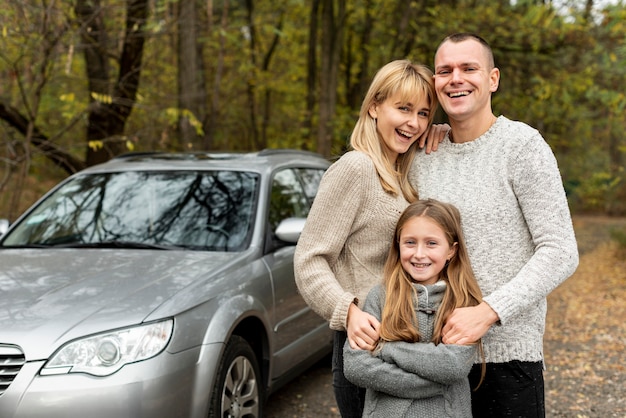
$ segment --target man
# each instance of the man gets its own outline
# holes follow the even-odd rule
[[[410,177],[421,198],[434,198],[452,203],[460,209],[471,261],[485,299],[479,306],[454,310],[444,329],[444,344],[466,344],[482,338],[487,366],[484,380],[472,395],[473,415],[477,417],[545,417],[543,374],[543,338],[548,294],[573,273],[578,264],[578,251],[567,202],[556,160],[551,150],[539,132],[525,124],[493,115],[490,96],[499,88],[500,71],[495,66],[491,49],[485,40],[474,34],[461,33],[449,36],[439,45],[435,57],[435,87],[439,101],[448,116],[451,129],[435,153],[418,153]],[[482,365],[476,363],[470,374],[471,387],[479,386]]]

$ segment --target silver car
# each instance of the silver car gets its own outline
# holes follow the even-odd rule
[[[261,417],[266,396],[331,351],[331,334],[326,322],[310,310],[298,294],[293,277],[293,255],[296,242],[328,162],[316,154],[289,150],[267,150],[248,154],[169,154],[151,153],[126,155],[75,174],[53,189],[22,216],[0,237],[0,417],[108,417]]]

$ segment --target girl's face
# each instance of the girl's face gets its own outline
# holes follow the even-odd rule
[[[455,255],[457,243],[450,245],[442,228],[429,217],[419,216],[407,221],[401,231],[399,242],[400,258],[403,269],[411,276],[414,282],[426,285],[436,283],[439,279],[446,262]]]
[[[430,111],[427,98],[423,97],[414,103],[409,103],[401,101],[401,95],[398,93],[388,98],[382,104],[375,104],[370,107],[369,112],[370,116],[377,119],[377,130],[384,143],[383,147],[391,162],[395,162],[399,154],[407,152],[409,148],[424,132],[428,126]]]

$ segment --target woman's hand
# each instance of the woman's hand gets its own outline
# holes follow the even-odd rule
[[[379,338],[379,329],[380,323],[375,317],[363,311],[357,306],[355,304],[351,304],[348,312],[347,325],[347,335],[350,346],[353,349],[361,349],[370,351],[374,349],[374,344]]]
[[[419,147],[422,148],[426,147],[425,151],[428,155],[431,151],[437,151],[439,143],[443,141],[450,128],[449,124],[434,124],[419,138]]]

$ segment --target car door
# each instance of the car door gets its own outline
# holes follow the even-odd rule
[[[328,325],[325,321],[310,309],[298,292],[294,279],[293,260],[295,245],[277,244],[273,246],[274,250],[265,255],[265,260],[271,272],[275,301],[273,339],[275,354],[273,376],[278,377],[299,363],[313,356],[316,352],[324,349],[330,341]],[[312,179],[303,185],[298,171],[293,169],[284,169],[275,173],[272,182],[269,213],[269,227],[272,233],[282,220],[291,217],[305,218],[308,214],[312,198],[306,195],[313,196],[317,188]],[[312,173],[309,177],[319,183],[323,169],[320,174]]]

